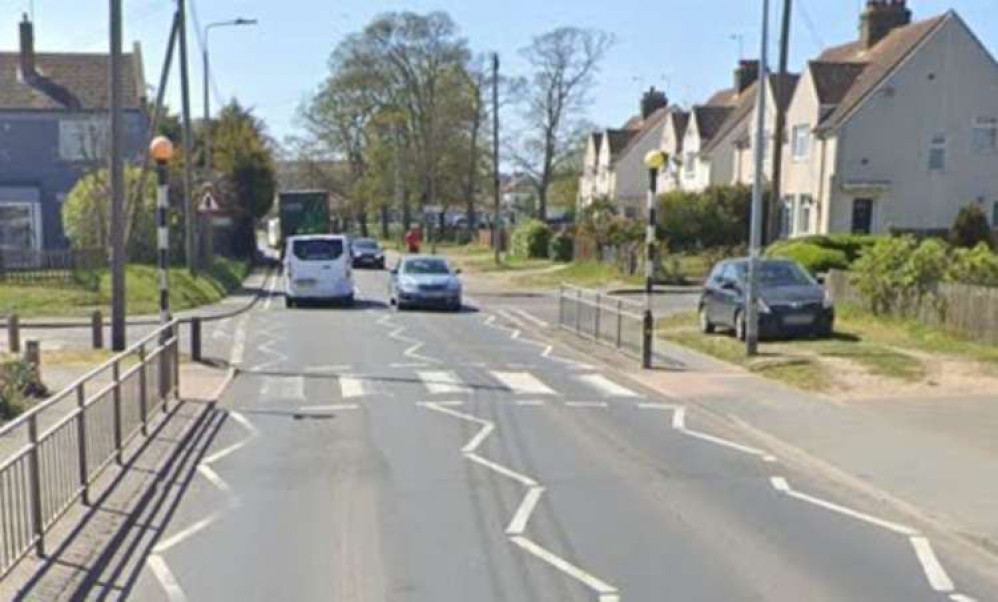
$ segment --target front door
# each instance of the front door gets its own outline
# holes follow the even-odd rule
[[[852,219],[852,226],[851,231],[855,234],[870,234],[872,231],[873,205],[873,200],[868,198],[858,198],[853,200]]]

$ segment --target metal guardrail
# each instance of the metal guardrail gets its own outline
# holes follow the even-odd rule
[[[642,360],[650,355],[650,349],[645,350],[646,345],[651,345],[651,338],[645,336],[645,306],[640,302],[573,286],[562,285],[559,292],[559,326],[580,336],[615,348],[621,352]]]
[[[45,534],[78,500],[89,505],[91,484],[114,462],[122,463],[122,450],[138,434],[147,435],[151,416],[158,411],[167,413],[170,398],[177,398],[179,383],[179,355],[178,322],[174,321],[148,335],[125,351],[75,381],[40,405],[0,428],[0,579],[34,548],[40,556],[45,554]]]

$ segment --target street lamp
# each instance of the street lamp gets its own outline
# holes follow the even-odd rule
[[[210,102],[209,89],[210,73],[209,50],[209,35],[211,30],[215,28],[245,26],[253,26],[259,22],[255,19],[238,18],[233,20],[214,22],[207,25],[204,30],[203,67],[203,75],[204,79],[203,88],[204,118],[205,129],[204,134],[205,156],[205,167],[206,173],[209,177],[212,168],[210,122]]]
[[[645,164],[648,169],[649,179],[647,202],[646,249],[645,274],[645,311],[643,323],[643,367],[649,370],[652,366],[652,341],[654,326],[654,321],[652,311],[652,300],[655,250],[656,242],[656,215],[655,204],[657,193],[657,187],[658,171],[668,162],[668,154],[660,150],[651,150],[644,157]]]
[[[169,303],[168,280],[167,276],[169,245],[168,214],[168,171],[167,166],[173,155],[174,149],[172,142],[166,136],[158,136],[151,141],[150,148],[150,155],[156,164],[157,182],[156,222],[157,228],[157,268],[159,291],[160,324],[163,328],[171,321]],[[161,340],[165,343],[171,336],[165,328],[161,334]]]
[[[763,0],[763,17],[760,58],[760,68],[754,140],[755,148],[755,171],[753,184],[750,235],[749,279],[745,301],[744,330],[747,356],[755,356],[758,351],[759,317],[759,264],[762,240],[762,216],[765,149],[766,82],[768,82],[768,50],[770,5],[769,0]]]

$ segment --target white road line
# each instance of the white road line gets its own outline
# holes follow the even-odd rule
[[[411,362],[409,363],[397,362],[389,364],[389,367],[394,368],[419,368],[428,366],[429,364],[421,362]]]
[[[230,411],[229,415],[238,422],[249,432],[252,437],[255,437],[259,435],[259,430],[241,413],[237,411]]]
[[[304,371],[311,374],[322,373],[334,373],[342,371],[346,371],[352,369],[352,365],[342,364],[340,365],[326,365],[305,367]]]
[[[302,413],[323,412],[348,411],[352,411],[361,409],[360,404],[348,403],[343,403],[341,404],[333,404],[313,406],[306,406],[298,408],[298,412]]]
[[[202,462],[204,464],[209,464],[214,463],[237,451],[249,443],[250,439],[246,439],[235,443],[227,447],[204,458]]]
[[[265,398],[298,401],[305,399],[304,386],[304,378],[300,376],[266,376],[262,387],[261,396]]]
[[[522,500],[513,518],[506,529],[506,533],[511,536],[522,535],[526,529],[527,524],[541,498],[545,491],[543,487],[538,486],[530,488]]]
[[[234,379],[236,374],[235,368],[231,367],[227,370],[226,376],[216,389],[212,393],[210,399],[213,401],[217,402]]]
[[[464,405],[464,401],[441,401],[437,402],[417,402],[416,405],[420,407],[429,408],[433,408],[437,406],[443,408],[452,407],[456,407]]]
[[[931,587],[938,592],[952,592],[955,588],[953,581],[941,565],[928,539],[922,536],[913,536],[909,538],[924,572]]]
[[[219,517],[218,512],[213,512],[204,518],[192,524],[157,544],[153,549],[153,554],[162,554],[199,532],[211,526]]]
[[[515,400],[515,405],[523,407],[534,407],[543,406],[547,403],[543,400]]]
[[[466,453],[465,457],[472,461],[488,468],[513,480],[515,480],[528,487],[534,487],[539,485],[535,480],[496,463],[486,459],[474,453]]]
[[[368,395],[366,382],[356,377],[348,376],[344,376],[339,379],[339,383],[341,391],[341,397],[344,399],[351,399]]]
[[[152,554],[146,560],[147,564],[166,594],[169,602],[186,602],[187,598],[172,572],[164,560],[158,554]]]
[[[547,322],[537,317],[522,309],[513,309],[516,313],[539,327],[546,328],[550,327],[550,323]]]
[[[470,393],[470,388],[465,385],[453,371],[418,371],[417,374],[430,394],[443,394],[466,393]]]
[[[608,408],[609,404],[606,402],[597,402],[575,401],[569,401],[564,403],[566,407],[583,409],[588,408]]]
[[[605,582],[577,567],[523,536],[512,536],[511,541],[526,551],[567,575],[582,583],[599,594],[603,600],[602,596],[617,595],[617,590]]]
[[[519,395],[553,395],[556,393],[528,372],[507,372],[491,371],[492,376],[501,382],[508,389],[513,393]]]
[[[661,403],[648,403],[643,402],[635,404],[638,409],[654,410],[675,411],[679,409],[679,407],[673,404]]]
[[[232,496],[232,490],[228,483],[223,479],[206,463],[203,462],[197,466],[197,471],[216,487],[228,495]]]
[[[676,430],[685,430],[685,419],[686,409],[683,407],[679,407],[675,409],[672,418],[672,428]]]
[[[462,452],[466,454],[473,453],[495,429],[494,423],[488,423],[483,425],[482,429],[477,433],[475,437],[468,442],[462,449]]]
[[[953,602],[977,602],[977,600],[969,596],[962,594],[953,594],[948,597]]]
[[[907,537],[918,535],[917,531],[909,527],[878,518],[856,510],[794,490],[783,477],[772,477],[770,481],[774,488],[778,491],[788,496],[854,519],[865,522]]]
[[[245,346],[247,334],[247,324],[250,314],[248,311],[240,319],[239,323],[235,327],[235,335],[230,356],[230,365],[236,366],[242,363],[245,352]]]
[[[576,379],[597,390],[605,396],[610,397],[618,397],[633,398],[640,397],[639,394],[607,378],[601,374],[586,374],[576,376]]]

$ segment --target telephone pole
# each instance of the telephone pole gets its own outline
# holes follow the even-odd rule
[[[192,168],[193,170],[189,76],[186,7],[186,0],[178,0],[179,42],[179,49],[182,107],[182,142],[184,154],[183,203],[185,222],[185,250],[188,269],[191,274],[196,276],[198,271],[197,254],[198,249],[196,231],[196,218],[192,192],[193,184]]]
[[[495,262],[498,266],[501,262],[501,256],[502,228],[500,214],[500,184],[499,161],[499,136],[498,91],[499,57],[498,53],[493,53],[492,62],[493,79],[492,84],[493,124],[493,156],[494,200],[493,235],[493,239]]]
[[[762,239],[762,223],[765,141],[766,87],[759,84],[754,138],[755,142],[755,169],[752,199],[750,242],[749,275],[748,289],[743,310],[743,322],[747,356],[756,356],[758,349],[758,335],[759,263]],[[770,4],[769,0],[763,0],[763,20],[759,72],[759,82],[767,82],[768,74],[769,10]]]
[[[780,226],[780,209],[782,202],[782,180],[783,141],[786,130],[786,108],[785,100],[788,71],[789,48],[792,6],[792,0],[784,0],[780,46],[779,75],[775,83],[776,109],[776,120],[774,132],[773,159],[773,172],[766,233],[766,238],[770,243],[778,238]]]
[[[111,191],[111,243],[112,309],[111,336],[113,351],[123,351],[126,346],[125,268],[124,221],[124,196],[122,100],[122,0],[110,0],[110,163],[109,167]]]

